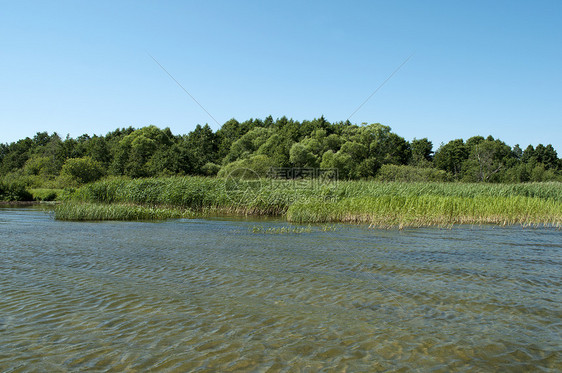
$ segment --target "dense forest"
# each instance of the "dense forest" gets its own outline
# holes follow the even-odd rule
[[[242,122],[231,119],[215,132],[207,125],[199,125],[187,135],[174,135],[169,128],[161,129],[153,125],[137,129],[130,127],[115,130],[103,136],[85,134],[76,138],[62,138],[56,133],[39,132],[35,135],[9,144],[0,144],[0,178],[3,185],[17,183],[27,188],[60,188],[88,183],[106,176],[125,176],[136,178],[155,176],[188,175],[224,176],[236,168],[250,168],[263,175],[272,167],[305,167],[338,168],[340,179],[374,179],[386,181],[450,181],[506,183],[534,181],[562,181],[562,162],[552,145],[529,145],[524,149],[517,145],[510,147],[498,138],[475,136],[465,140],[455,139],[434,149],[432,142],[425,138],[408,141],[392,131],[390,127],[376,123],[358,125],[347,122],[330,123],[323,117],[309,121],[296,121],[283,117],[275,120],[270,116],[264,120],[252,119]]]

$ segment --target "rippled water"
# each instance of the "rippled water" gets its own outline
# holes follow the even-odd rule
[[[466,226],[452,229],[371,230],[356,226],[338,226],[337,231],[273,235],[251,233],[251,228],[257,224],[265,228],[287,225],[276,221],[206,220],[179,220],[160,223],[134,222],[77,223],[55,221],[46,213],[33,209],[5,209],[0,209],[0,371],[254,371],[258,372],[297,371],[559,371],[562,367],[562,270],[562,233],[558,230]]]

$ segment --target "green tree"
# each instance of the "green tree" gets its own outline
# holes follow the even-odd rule
[[[550,169],[557,170],[559,166],[558,158],[557,153],[551,144],[549,144],[546,146],[539,144],[535,149],[534,156],[538,162],[543,164],[547,170]]]
[[[322,159],[320,166],[322,168],[334,168],[338,170],[338,174],[340,178],[344,179],[348,179],[352,177],[352,171],[351,156],[348,154],[339,152],[335,153],[330,149],[323,154]]]
[[[318,167],[318,162],[317,157],[303,144],[299,142],[293,145],[290,150],[290,161],[293,166],[298,167]]]
[[[463,162],[468,159],[468,155],[469,153],[467,147],[462,139],[457,139],[451,141],[446,144],[442,144],[435,153],[434,159],[434,163],[436,167],[450,173],[455,177],[461,177],[462,166]]]
[[[159,151],[171,146],[174,140],[170,136],[170,132],[161,130],[155,126],[151,125],[134,131],[122,138],[117,145],[111,168],[113,173],[118,175],[122,174],[132,177],[139,177],[152,176],[149,164],[151,157]]]
[[[241,137],[241,125],[237,120],[233,118],[228,121],[222,125],[220,129],[216,131],[217,160],[219,161],[225,158],[230,151],[233,142],[237,139]]]
[[[513,156],[511,148],[501,141],[488,138],[485,140],[474,142],[467,142],[467,144],[473,144],[468,159],[463,166],[466,181],[495,182],[500,181],[500,172],[505,171],[508,160]]]
[[[0,169],[2,176],[12,171],[22,168],[30,157],[31,150],[34,144],[33,140],[28,137],[26,138],[10,144],[4,147],[2,161],[1,169]]]
[[[428,138],[416,139],[414,138],[410,145],[412,156],[410,164],[417,166],[426,166],[430,165],[433,159],[433,147],[432,142],[427,139]]]
[[[63,166],[60,175],[65,184],[78,185],[95,181],[101,178],[105,174],[101,164],[90,157],[86,156],[81,158],[71,158],[66,161]]]

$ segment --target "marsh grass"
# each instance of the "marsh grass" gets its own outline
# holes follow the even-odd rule
[[[365,223],[375,227],[395,227],[464,224],[519,224],[526,225],[543,224],[562,227],[562,182],[515,184],[409,183],[363,181],[347,181],[329,185],[321,185],[314,188],[295,188],[291,181],[260,182],[240,180],[240,190],[231,190],[224,179],[199,177],[169,177],[140,179],[110,178],[86,185],[72,192],[63,193],[66,202],[54,212],[57,219],[72,220],[135,220],[222,214],[250,216],[285,216],[288,221],[298,223],[331,223],[342,222]]]
[[[313,231],[311,226],[309,225],[305,227],[293,226],[272,227],[254,226],[248,231],[258,234],[295,234],[310,233]]]
[[[505,225],[510,224],[533,225],[541,224],[554,226],[560,228],[562,224],[562,204],[553,200],[518,196],[508,197],[489,197],[485,196],[471,197],[459,197],[423,195],[404,197],[391,196],[375,197],[354,197],[341,200],[335,203],[326,204],[321,201],[310,201],[297,202],[290,207],[287,214],[287,221],[299,223],[318,223],[339,222],[362,223],[381,228],[400,227],[442,226],[450,226],[456,224],[494,224]]]
[[[191,211],[172,207],[164,207],[144,206],[125,204],[73,203],[64,203],[54,207],[55,218],[59,220],[82,221],[124,220],[122,221],[159,220],[177,218],[191,218],[195,216]]]

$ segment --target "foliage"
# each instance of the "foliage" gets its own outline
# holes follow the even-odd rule
[[[309,200],[295,203],[289,208],[287,216],[289,221],[300,223],[349,222],[358,223],[366,223],[376,227],[432,226],[430,225],[448,226],[454,224],[546,224],[558,227],[562,226],[562,203],[551,200],[518,196],[500,197],[479,196],[472,198],[428,195],[418,196],[384,196],[375,198],[369,197],[342,199],[332,203],[326,203],[321,200]]]
[[[416,166],[428,166],[432,162],[433,158],[433,147],[432,142],[427,139],[428,138],[416,139],[414,138],[410,145],[412,154],[411,163]]]
[[[186,218],[194,216],[189,211],[175,208],[167,208],[121,204],[114,204],[110,205],[104,204],[82,203],[64,203],[55,207],[55,217],[59,220],[86,221],[115,220],[158,220],[174,218]]]
[[[78,184],[82,184],[95,181],[103,177],[104,171],[101,164],[90,157],[86,156],[81,158],[73,158],[67,159],[62,168],[60,176],[67,181],[67,184],[71,185]]]
[[[562,225],[562,182],[513,184],[424,182],[419,183],[360,181],[346,181],[331,185],[323,185],[306,188],[296,188],[292,181],[264,182],[256,184],[254,180],[238,180],[243,190],[246,185],[253,185],[252,193],[232,194],[225,179],[200,177],[170,177],[145,179],[111,178],[82,186],[68,196],[66,204],[81,207],[83,203],[96,205],[82,208],[95,210],[97,215],[89,215],[79,207],[75,207],[77,215],[60,215],[56,218],[75,216],[104,216],[104,211],[114,216],[121,216],[109,208],[105,210],[97,204],[111,206],[116,205],[154,207],[168,206],[196,213],[226,213],[252,215],[277,215],[286,216],[288,220],[300,223],[329,222],[355,222],[368,223],[377,226],[398,226],[445,225],[461,223],[532,224],[551,224],[557,226]]]
[[[377,179],[381,181],[419,182],[428,181],[449,181],[450,177],[449,174],[444,171],[433,168],[409,166],[405,165],[392,165],[388,164],[382,166],[378,174]]]
[[[18,182],[29,188],[62,188],[90,182],[106,175],[136,178],[194,175],[205,176],[225,176],[238,168],[248,168],[263,176],[270,167],[306,167],[337,168],[340,179],[349,180],[377,178],[381,180],[415,180],[424,181],[445,180],[471,182],[509,183],[562,180],[562,162],[552,145],[529,145],[524,150],[518,145],[511,147],[500,140],[490,137],[474,136],[466,140],[456,139],[440,145],[434,153],[433,144],[427,138],[406,140],[392,131],[390,127],[377,123],[356,125],[348,121],[330,123],[323,117],[300,122],[284,117],[274,119],[270,116],[264,119],[252,119],[240,122],[232,118],[216,131],[205,125],[197,125],[193,131],[183,135],[173,135],[169,128],[161,129],[153,125],[136,129],[131,127],[117,129],[104,135],[82,135],[76,138],[61,139],[58,134],[43,132],[10,144],[0,144],[0,179],[10,182]]]
[[[61,189],[35,188],[37,189],[30,189],[29,191],[32,195],[32,199],[36,201],[56,201],[59,195],[62,191]]]
[[[31,201],[34,197],[28,192],[23,184],[15,182],[10,183],[0,182],[0,201]]]

